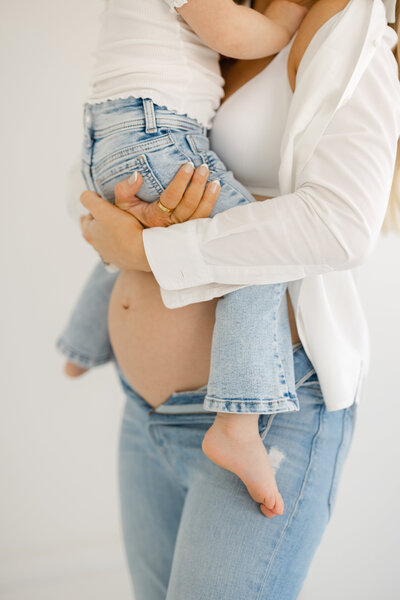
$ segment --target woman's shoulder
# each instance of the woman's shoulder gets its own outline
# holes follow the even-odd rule
[[[318,0],[309,11],[302,23],[293,42],[288,59],[288,69],[290,84],[294,91],[297,71],[301,61],[308,47],[318,30],[328,21],[347,6],[351,0]]]

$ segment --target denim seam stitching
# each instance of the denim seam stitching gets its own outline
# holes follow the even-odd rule
[[[296,383],[295,382],[295,387],[296,389],[302,385],[315,373],[316,373],[314,368],[313,368],[308,372]],[[313,383],[317,383],[319,382],[315,382]]]
[[[145,154],[138,156],[139,163],[142,165],[144,171],[147,172],[148,179],[147,182],[151,186],[153,190],[156,194],[161,195],[165,189],[159,180],[151,167]]]
[[[274,317],[275,327],[275,340],[276,338],[275,346],[278,359],[280,366],[279,374],[283,377],[284,383],[283,385],[280,381],[280,388],[283,395],[287,394],[290,399],[293,400],[296,400],[296,395],[294,399],[293,399],[291,393],[289,389],[289,384],[287,383],[285,370],[283,364],[281,349],[280,349],[278,333],[278,309],[275,303],[276,308]],[[283,301],[284,289],[283,283],[279,283],[279,292],[276,290],[277,297],[280,293],[282,291],[280,303]]]
[[[131,160],[135,163],[128,167],[126,163],[119,171],[115,171],[105,179],[96,178],[96,182],[101,186],[105,186],[116,177],[121,177],[125,173],[131,173],[133,169],[140,171],[143,177],[147,177],[146,182],[155,193],[159,195],[165,190],[151,168],[145,155],[143,154]]]
[[[276,415],[278,413],[273,413],[269,415],[269,416],[267,424],[264,430],[264,431],[261,432],[261,439],[264,440],[267,434],[271,427],[273,419]]]
[[[94,179],[102,186],[106,185],[112,181],[117,177],[121,177],[126,173],[132,173],[132,171],[139,170],[139,164],[140,164],[136,157],[133,161],[133,164],[129,164],[129,166],[125,163],[121,168],[115,171],[115,170],[108,174],[104,179],[100,175]]]
[[[334,466],[331,484],[328,496],[328,502],[329,518],[331,518],[333,505],[333,491],[336,486],[335,483],[337,474],[339,457],[341,453],[344,442],[345,435],[346,421],[347,414],[348,414],[346,409],[344,409],[342,421],[342,431],[341,440],[336,453]]]
[[[120,167],[114,166],[110,173],[108,170],[112,164],[112,160],[107,160],[111,157],[108,156],[95,166],[93,169],[96,179],[100,181],[103,184],[107,183],[115,177],[119,175],[124,172],[127,168],[127,163],[132,163],[129,168],[134,169],[138,162],[138,156],[133,156],[130,158],[127,156],[120,155],[117,159],[123,159],[125,162],[122,163]]]
[[[304,489],[310,473],[316,445],[321,431],[323,418],[322,415],[324,406],[321,404],[319,411],[318,427],[313,437],[312,444],[307,467],[300,490],[300,491],[294,506],[278,541],[271,557],[258,594],[256,600],[262,600],[261,594],[265,585],[268,576],[270,572],[277,553],[283,541],[284,536],[292,520],[300,502],[303,496]]]
[[[133,153],[136,155],[131,158],[135,160],[142,154],[149,151],[164,149],[175,144],[169,133],[161,136],[157,137],[157,139],[130,145],[123,148],[115,152],[109,154],[98,162],[95,169],[96,172],[101,172],[101,170],[114,161],[121,158],[124,159]]]
[[[143,130],[145,126],[145,120],[142,116],[141,118],[122,122],[105,128],[98,128],[95,130],[94,139],[100,139],[109,135],[132,129],[135,130]],[[164,128],[162,127],[172,128],[181,126],[183,131],[189,130],[193,130],[194,134],[200,134],[197,126],[186,122],[185,120],[179,119],[173,119],[155,116],[157,117],[158,128]]]
[[[204,407],[209,411],[215,412],[214,407],[217,412],[224,412],[217,409],[229,402],[230,406],[236,404],[241,407],[240,414],[270,414],[268,413],[257,413],[253,409],[262,408],[270,408],[273,404],[278,410],[278,412],[295,412],[299,411],[298,405],[296,400],[273,400],[260,401],[248,400],[241,398],[238,400],[227,399],[223,400],[219,399],[216,400],[206,396],[204,403]],[[246,408],[251,408],[252,410],[243,410],[244,404]],[[233,411],[225,411],[229,413]]]
[[[210,150],[204,150],[200,152],[204,163],[206,163],[209,168],[210,173],[220,177],[222,184],[226,186],[230,186],[233,191],[240,194],[243,198],[243,192],[229,183],[226,179],[226,177],[230,172],[223,162],[218,158],[210,157],[210,152],[214,152]]]
[[[97,140],[105,137],[127,130],[132,129],[143,129],[145,122],[143,118],[128,121],[124,121],[107,127],[101,128],[97,128],[93,138]]]
[[[176,151],[186,160],[187,160],[190,162],[192,162],[192,157],[191,157],[188,155],[186,155],[177,143],[173,136],[173,134],[169,133],[173,146],[174,146]]]

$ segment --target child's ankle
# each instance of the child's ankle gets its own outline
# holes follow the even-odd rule
[[[228,431],[234,432],[237,431],[243,432],[244,431],[251,431],[253,430],[258,431],[258,426],[259,414],[251,414],[218,412],[215,419],[215,423],[220,427]]]

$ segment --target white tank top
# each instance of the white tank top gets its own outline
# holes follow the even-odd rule
[[[288,57],[294,38],[291,42],[276,55],[266,68],[240,88],[222,104],[216,115],[210,135],[211,146],[239,181],[252,193],[273,197],[279,195],[279,185],[280,149],[293,93],[289,82],[287,69]]]
[[[156,104],[198,120],[202,125],[209,127],[223,95],[223,79],[220,73],[218,53],[206,46],[172,7],[183,5],[184,0],[110,0],[101,16],[101,30],[95,57],[95,65],[88,102],[93,103],[118,98],[125,98],[131,96],[151,98]]]

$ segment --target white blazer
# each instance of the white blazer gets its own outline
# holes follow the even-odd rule
[[[341,409],[360,401],[361,384],[365,379],[369,357],[368,330],[352,269],[364,261],[376,243],[386,210],[393,176],[397,145],[400,134],[400,87],[396,62],[392,50],[397,42],[396,33],[388,26],[383,0],[351,0],[345,8],[320,28],[307,48],[298,70],[295,90],[281,147],[280,196],[269,200],[232,208],[211,218],[195,220],[165,228],[145,229],[143,233],[145,251],[167,307],[174,308],[219,297],[243,286],[290,281],[289,291],[294,308],[300,339],[317,372],[328,411]]]

